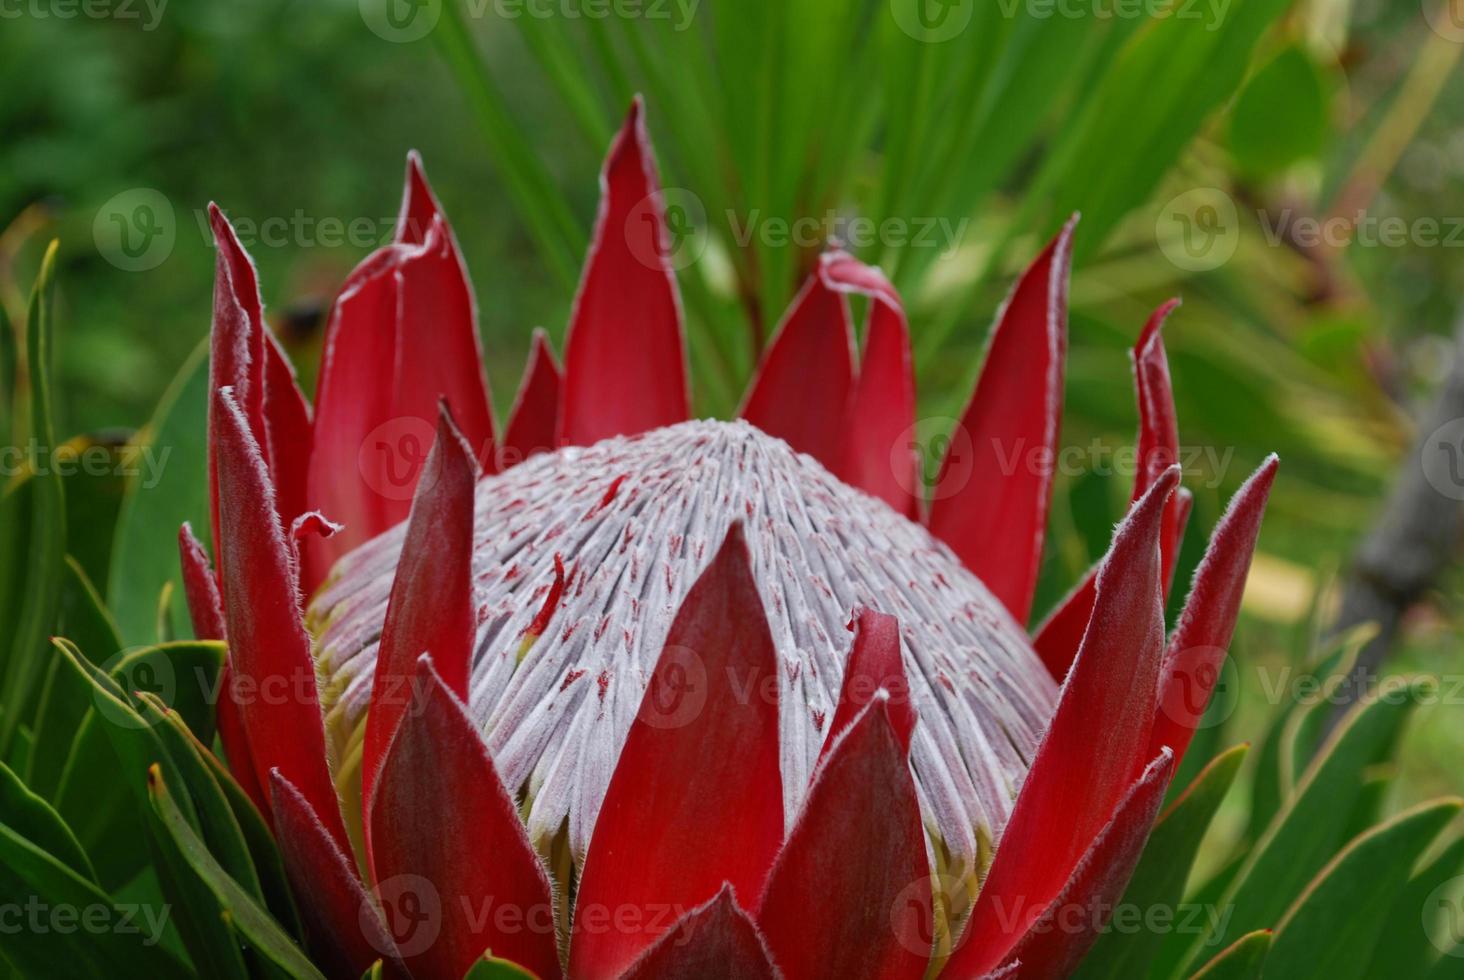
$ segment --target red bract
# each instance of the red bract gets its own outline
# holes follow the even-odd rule
[[[230,642],[218,730],[235,772],[273,824],[314,952],[334,973],[357,975],[381,959],[388,974],[455,980],[487,951],[540,977],[894,977],[1059,976],[1079,961],[1132,872],[1170,778],[1203,711],[1231,633],[1276,461],[1247,481],[1222,519],[1168,644],[1161,614],[1189,501],[1179,484],[1178,433],[1160,326],[1174,304],[1156,311],[1135,345],[1140,460],[1131,507],[1103,561],[1050,616],[1033,644],[1024,633],[1043,547],[1061,405],[1071,221],[1018,281],[996,322],[979,385],[952,436],[928,510],[920,476],[909,330],[899,295],[880,272],[837,250],[823,255],[765,353],[736,423],[689,422],[682,323],[654,163],[638,102],[612,147],[602,178],[603,200],[560,371],[539,333],[501,446],[487,404],[471,293],[451,231],[413,156],[396,243],[368,258],[348,281],[332,315],[314,420],[263,320],[253,268],[219,211],[210,427],[217,574],[186,527],[178,540],[196,632]],[[426,940],[392,921],[405,896],[431,918]],[[847,293],[869,298],[865,349],[856,351]],[[1056,928],[1077,907],[1085,930]]]

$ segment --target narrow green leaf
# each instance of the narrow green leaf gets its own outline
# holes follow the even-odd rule
[[[97,977],[187,977],[193,974],[158,945],[157,930],[171,910],[167,908],[134,909],[116,904],[106,894],[67,865],[7,827],[0,824],[0,895],[26,897],[22,910],[26,915],[28,928],[0,930],[0,952],[24,976],[93,980]]]
[[[444,0],[441,19],[433,33],[471,103],[474,112],[488,139],[488,146],[519,213],[547,263],[567,288],[573,288],[578,279],[578,259],[584,252],[588,238],[540,160],[535,156],[521,127],[512,119],[506,100],[482,60],[459,7],[459,0]]]
[[[190,730],[206,745],[213,741],[216,729],[216,706],[219,694],[219,680],[225,654],[223,642],[191,640],[153,645],[130,650],[107,665],[111,677],[127,692],[145,691],[155,694],[171,709],[177,711]]]
[[[46,677],[40,696],[26,778],[27,784],[42,797],[51,798],[57,787],[72,745],[91,702],[91,691],[53,650],[48,660]],[[116,626],[84,570],[71,556],[67,556],[61,592],[58,634],[68,637],[95,663],[105,662],[119,652],[122,645]]]
[[[77,839],[59,815],[40,797],[30,791],[15,772],[0,763],[0,823],[7,826],[19,835],[53,856],[79,875],[92,882],[96,881],[95,871]]]
[[[179,853],[231,916],[234,926],[258,953],[291,976],[303,980],[325,980],[294,941],[268,913],[218,865],[177,804],[161,771],[154,767],[149,771],[148,790],[154,812],[177,845]]]
[[[1120,904],[1126,914],[1138,915],[1145,924],[1153,920],[1179,924],[1189,917],[1178,915],[1180,901],[1198,849],[1212,820],[1246,756],[1249,746],[1239,745],[1214,758],[1157,821]],[[1080,965],[1074,976],[1091,980],[1145,976],[1165,933],[1148,929],[1125,931],[1110,925]]]
[[[57,638],[55,645],[78,676],[91,686],[93,702],[67,764],[55,806],[73,828],[96,864],[102,882],[109,886],[134,875],[146,857],[135,848],[116,848],[114,843],[120,830],[135,834],[147,832],[140,816],[147,808],[144,780],[148,767],[160,763],[177,786],[184,782],[153,726],[139,714],[117,679],[90,663],[69,641]],[[186,794],[179,801],[195,829],[199,826],[198,815]]]
[[[1423,976],[1439,952],[1423,921],[1431,901],[1438,901],[1441,892],[1447,895],[1447,883],[1459,876],[1464,862],[1464,837],[1455,837],[1439,855],[1426,863],[1416,872],[1396,899],[1383,927],[1366,972],[1367,976]],[[1458,907],[1452,904],[1441,911],[1449,914]]]
[[[1344,979],[1363,977],[1393,901],[1405,889],[1413,865],[1459,810],[1464,800],[1453,799],[1420,804],[1354,840],[1321,871],[1280,922],[1267,963],[1273,975],[1294,980],[1311,978]]]
[[[1122,216],[1145,200],[1213,112],[1238,88],[1247,70],[1253,50],[1264,31],[1289,5],[1288,0],[1234,0],[1218,18],[1173,16],[1151,20],[1132,37],[1094,88],[1085,117],[1070,129],[1027,198],[1032,207],[1045,200],[1053,206],[1047,224],[1052,225],[1079,208],[1084,216],[1074,246],[1077,261],[1093,254]]]
[[[266,906],[273,916],[293,935],[301,935],[300,920],[280,855],[270,828],[251,799],[216,755],[196,745],[228,800],[245,840],[260,883]]]
[[[1382,746],[1390,743],[1422,694],[1433,687],[1429,681],[1415,681],[1389,689],[1373,701],[1357,705],[1335,730],[1299,784],[1293,798],[1281,810],[1253,849],[1221,903],[1235,910],[1223,928],[1210,931],[1190,946],[1192,959],[1202,946],[1226,941],[1254,929],[1272,927],[1292,901],[1344,842],[1342,837],[1349,815],[1364,786],[1362,768]]]
[[[207,430],[208,380],[207,345],[204,341],[193,352],[168,387],[150,423],[135,435],[129,450],[138,459],[137,476],[128,482],[117,523],[107,597],[125,643],[134,645],[152,642],[156,635],[157,596],[164,583],[175,582],[175,594],[183,594],[177,542],[177,529],[187,520],[196,528],[210,527],[207,469]],[[171,620],[175,636],[193,637],[186,612],[178,602]]]
[[[1371,636],[1371,630],[1365,633],[1360,629],[1341,639],[1293,683],[1288,671],[1287,697],[1274,716],[1261,741],[1252,781],[1251,818],[1246,837],[1257,840],[1295,789],[1296,774],[1305,768],[1305,761],[1298,768],[1295,761],[1299,754],[1294,747],[1300,732],[1312,730],[1312,726],[1293,728],[1291,719],[1301,709],[1295,696],[1302,691],[1312,691],[1313,705],[1329,701],[1325,693],[1338,677],[1348,675],[1361,648],[1363,635]]]
[[[43,674],[47,637],[53,629],[59,600],[66,537],[64,492],[60,474],[47,454],[30,481],[29,531],[21,598],[0,687],[0,702],[5,706],[0,715],[0,758],[10,758],[10,748]],[[54,279],[57,243],[53,241],[46,251],[28,309],[27,350],[31,396],[32,432],[38,452],[49,454],[56,447],[50,387],[50,350],[54,325]]]
[[[241,828],[229,802],[213,773],[196,747],[197,742],[176,711],[169,710],[155,695],[145,692],[138,694],[139,714],[153,727],[182,776],[183,784],[199,815],[202,836],[210,851],[229,875],[258,900],[264,900],[259,878]]]
[[[1191,980],[1260,980],[1273,939],[1273,932],[1267,929],[1254,931],[1241,937],[1216,956],[1192,976]]]
[[[1328,127],[1330,110],[1328,84],[1304,44],[1296,43],[1286,47],[1256,72],[1242,91],[1231,111],[1228,135],[1231,152],[1241,172],[1252,177],[1267,177],[1321,150]]]
[[[115,530],[124,496],[133,473],[143,476],[142,459],[126,433],[113,431],[98,435],[75,436],[56,448],[56,465],[62,472],[67,528],[66,553],[81,566],[99,591],[105,592],[110,574],[111,553],[116,537]]]
[[[19,395],[19,348],[17,336],[2,303],[0,305],[0,441],[9,440],[11,445],[21,445],[24,441],[23,434],[19,431],[20,415],[17,403]]]
[[[151,865],[158,877],[161,889],[175,910],[174,918],[185,949],[201,976],[223,980],[248,980],[249,975],[240,942],[233,929],[228,915],[221,909],[220,904],[184,859],[175,842],[156,814],[149,809],[147,816]]]

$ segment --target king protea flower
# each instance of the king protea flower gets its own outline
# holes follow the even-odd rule
[[[229,641],[219,730],[233,770],[272,824],[317,957],[333,975],[354,976],[381,959],[387,972],[456,980],[486,953],[542,978],[1056,976],[1075,965],[1128,880],[1229,643],[1275,460],[1247,481],[1217,527],[1176,630],[1166,641],[1162,608],[1190,498],[1178,486],[1176,420],[1157,311],[1133,349],[1141,423],[1134,501],[1105,558],[1029,639],[1027,631],[1051,493],[1061,403],[1071,222],[1018,280],[994,327],[984,369],[928,505],[919,487],[909,330],[899,296],[880,272],[837,250],[823,255],[770,343],[736,422],[690,421],[681,309],[668,255],[654,163],[637,103],[608,154],[596,227],[559,368],[540,334],[503,434],[495,427],[480,358],[474,299],[455,240],[413,156],[396,239],[353,272],[333,309],[313,414],[263,321],[255,270],[220,211],[212,211],[218,249],[209,422],[217,575],[186,527],[179,539],[197,633]],[[394,928],[403,888],[432,933],[425,941]],[[846,298],[869,299],[864,349],[858,353]]]

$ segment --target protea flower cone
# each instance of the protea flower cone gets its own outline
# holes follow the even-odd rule
[[[486,954],[540,978],[1059,976],[1076,964],[1128,880],[1229,642],[1275,459],[1246,482],[1217,527],[1176,630],[1166,640],[1162,610],[1188,505],[1176,465],[1177,431],[1160,328],[1170,303],[1145,326],[1133,353],[1142,426],[1133,503],[1104,560],[1029,639],[1026,629],[1043,544],[1062,396],[1070,222],[1019,279],[996,321],[983,371],[927,504],[913,450],[915,392],[907,324],[899,296],[879,272],[836,250],[824,254],[773,338],[736,422],[690,421],[680,305],[668,255],[655,170],[638,103],[612,147],[602,175],[602,206],[559,368],[540,334],[504,435],[496,433],[479,356],[473,296],[451,230],[412,157],[397,241],[363,262],[334,306],[313,416],[263,321],[253,266],[219,211],[210,420],[216,573],[186,527],[179,539],[196,630],[230,645],[218,726],[233,771],[273,826],[315,954],[333,975],[356,976],[379,960],[396,975],[457,979]],[[847,295],[870,300],[863,352],[856,350]]]

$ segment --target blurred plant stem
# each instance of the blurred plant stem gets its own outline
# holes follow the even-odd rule
[[[1457,319],[1453,363],[1428,413],[1420,421],[1420,436],[1405,462],[1373,528],[1361,544],[1347,575],[1341,605],[1331,633],[1336,637],[1362,623],[1377,623],[1378,633],[1364,645],[1333,716],[1333,723],[1366,691],[1397,636],[1403,617],[1434,585],[1454,555],[1460,535],[1464,504],[1440,488],[1463,488],[1457,468],[1457,433],[1450,439],[1444,427],[1456,427],[1464,417],[1464,317]]]

